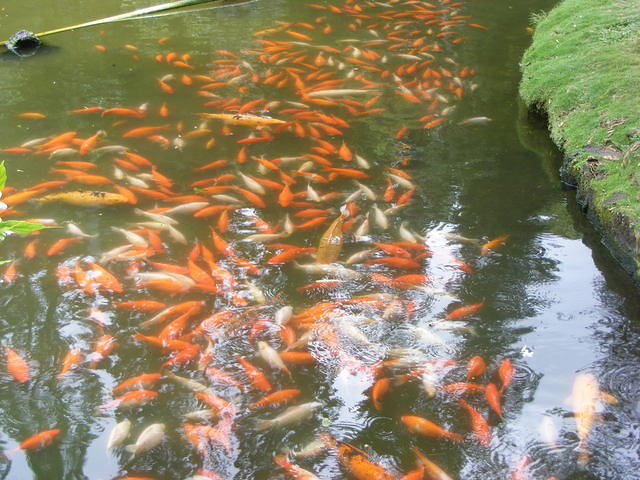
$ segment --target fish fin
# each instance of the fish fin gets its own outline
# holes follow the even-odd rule
[[[19,447],[16,447],[6,452],[4,452],[5,457],[10,460],[20,449]]]
[[[602,401],[611,404],[616,404],[618,403],[618,399],[614,396],[610,394],[603,391],[600,391],[600,397]]]
[[[135,444],[132,444],[125,446],[125,450],[133,455],[132,456],[132,457],[135,456]]]

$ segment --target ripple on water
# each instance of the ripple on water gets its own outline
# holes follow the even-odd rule
[[[639,410],[640,382],[636,366],[629,364],[611,368],[607,367],[598,377],[602,391],[613,396],[617,400],[602,401],[601,408],[603,423],[594,425],[589,442],[589,449],[593,457],[588,469],[605,478],[640,478],[640,414]]]

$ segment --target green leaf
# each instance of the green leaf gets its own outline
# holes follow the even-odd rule
[[[4,188],[6,183],[7,178],[6,169],[3,160],[1,163],[0,161],[0,190]]]
[[[196,187],[194,187],[193,190],[194,193],[199,194],[206,193],[208,192],[204,189]]]
[[[11,262],[13,260],[0,260],[0,265],[3,265]]]
[[[16,234],[28,234],[34,231],[40,230],[46,228],[52,228],[39,223],[22,221],[17,221],[14,220],[10,221],[0,221],[0,233],[8,232],[12,232]]]

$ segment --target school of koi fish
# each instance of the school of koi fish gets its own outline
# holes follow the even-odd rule
[[[70,346],[54,381],[63,382],[83,369],[113,369],[119,346],[128,345],[157,367],[152,371],[130,371],[97,408],[97,414],[118,419],[105,448],[120,455],[121,480],[160,479],[150,467],[164,460],[153,454],[168,436],[192,446],[193,479],[233,479],[243,435],[275,440],[302,424],[318,425],[306,446],[279,444],[276,451],[263,447],[271,471],[266,478],[342,478],[321,473],[317,459],[333,458],[346,477],[363,480],[457,479],[455,472],[446,472],[429,456],[439,442],[490,448],[494,427],[510,414],[502,406],[513,391],[517,371],[510,358],[455,358],[455,336],[479,327],[485,300],[463,305],[453,292],[460,277],[473,274],[476,258],[490,259],[509,243],[509,236],[480,240],[440,232],[420,234],[397,215],[424,196],[410,173],[411,147],[404,141],[411,129],[434,129],[443,124],[459,100],[474,90],[474,70],[451,59],[452,46],[464,41],[465,28],[484,29],[461,14],[462,3],[445,0],[344,1],[305,5],[319,14],[314,23],[278,22],[278,26],[255,33],[256,49],[237,53],[219,50],[205,67],[192,63],[190,55],[164,51],[153,58],[169,72],[154,82],[167,98],[161,105],[85,107],[69,112],[71,118],[91,119],[102,127],[92,132],[67,131],[2,149],[3,154],[50,163],[49,178],[24,190],[4,188],[2,219],[30,220],[53,227],[24,236],[3,273],[3,288],[21,280],[21,266],[44,256],[56,261],[54,274],[61,291],[74,292],[74,301],[85,303],[94,337]],[[318,377],[325,389],[340,378],[357,397],[367,391],[366,408],[382,414],[416,383],[430,403],[406,404],[394,427],[410,437],[411,462],[399,465],[351,443],[354,434],[333,428],[318,393],[309,388],[308,375]],[[397,154],[393,159],[367,159],[350,144],[351,124],[381,113],[397,102],[411,106],[416,121],[395,127]],[[615,398],[599,390],[596,378],[584,372],[577,377],[572,397],[579,441],[579,462],[588,462],[588,439],[600,401],[615,403]],[[53,202],[89,211],[119,211],[111,235],[96,236],[87,226],[41,216],[42,206]],[[211,160],[192,167],[182,180],[167,178],[152,158],[159,149],[178,152],[203,149]],[[6,369],[17,384],[29,382],[36,375],[23,345],[5,345]],[[68,433],[50,425],[6,454],[44,449]],[[429,243],[433,240],[475,246],[478,257],[464,259],[434,251]],[[146,412],[171,398],[177,417],[166,423],[144,423]],[[205,102],[192,118],[175,119],[174,108],[193,93]],[[522,451],[520,464],[509,466],[505,478],[527,480],[530,457]],[[451,431],[444,408],[469,422],[467,430]],[[546,442],[555,444],[554,425],[545,424]],[[46,114],[25,111],[23,119],[40,119]],[[325,35],[338,36],[344,30],[343,38],[326,46]],[[159,49],[171,44],[169,38],[161,38]],[[137,61],[139,48],[127,45]],[[274,291],[285,279],[290,288]],[[110,47],[96,44],[96,50],[106,53]]]

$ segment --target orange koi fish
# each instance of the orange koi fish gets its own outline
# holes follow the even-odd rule
[[[249,405],[249,409],[258,409],[268,407],[280,406],[285,404],[298,397],[302,393],[301,390],[295,389],[289,389],[287,390],[280,390],[276,392],[272,393],[253,403]]]
[[[165,326],[158,336],[162,340],[173,340],[178,338],[183,332],[187,328],[189,320],[193,316],[199,311],[199,307],[194,307],[183,314]]]
[[[430,460],[421,452],[416,448],[412,448],[412,450],[416,456],[419,462],[425,469],[426,479],[433,480],[454,480],[436,464]]]
[[[331,448],[337,448],[338,459],[343,468],[348,471],[351,476],[358,480],[394,480],[395,476],[390,472],[380,465],[371,461],[368,454],[357,448],[347,443],[337,442],[331,438],[325,437],[325,441]]]
[[[266,208],[266,204],[259,196],[252,192],[248,190],[238,187],[234,187],[233,190],[239,193],[247,199],[253,205],[258,208]]]
[[[470,379],[477,377],[481,375],[485,372],[486,368],[486,364],[483,358],[479,356],[473,356],[469,361],[466,366],[467,372],[467,378]]]
[[[391,387],[391,380],[388,378],[382,378],[377,380],[371,390],[371,399],[375,409],[379,411],[382,410],[382,399],[389,391]]]
[[[25,113],[20,113],[16,115],[18,118],[29,119],[43,119],[47,118],[47,116],[41,113],[35,112],[23,112]]]
[[[115,392],[123,390],[145,390],[154,385],[163,377],[160,373],[152,373],[150,374],[143,374],[126,380],[119,384],[118,386],[114,387],[112,391]]]
[[[57,436],[61,433],[61,429],[52,429],[48,430],[42,431],[28,438],[20,443],[17,449],[33,451],[39,450],[46,447],[50,445]]]
[[[376,265],[376,264],[388,266],[389,267],[407,270],[413,270],[421,268],[421,265],[413,260],[408,258],[396,257],[384,257],[386,258],[372,259],[366,260],[364,264],[371,265]]]
[[[126,393],[99,407],[102,410],[107,410],[115,407],[120,409],[135,408],[145,405],[155,399],[158,395],[158,393],[150,390],[135,390]]]
[[[161,126],[156,126],[140,127],[130,130],[126,132],[121,136],[124,138],[137,138],[146,137],[165,131],[169,129],[169,125],[165,125]]]
[[[439,438],[446,438],[453,441],[462,442],[463,440],[461,435],[450,432],[430,421],[421,417],[415,416],[402,416],[401,420],[410,432],[424,436]]]
[[[99,139],[104,133],[102,130],[83,141],[79,148],[79,155],[83,156],[90,152],[90,151],[94,149],[97,144]]]
[[[306,230],[316,228],[323,225],[327,222],[329,218],[327,217],[317,217],[319,218],[314,218],[303,223],[295,226],[296,230]]]
[[[216,250],[217,251],[225,255],[229,256],[234,254],[234,251],[230,244],[225,241],[220,235],[219,236],[211,226],[210,231],[213,244]]]
[[[485,397],[489,406],[491,407],[491,409],[501,417],[502,417],[500,394],[495,384],[489,383],[485,389]]]
[[[503,245],[509,237],[509,235],[501,236],[491,240],[487,242],[482,245],[480,253],[484,255],[488,254],[491,251],[495,251]]]
[[[499,377],[501,382],[500,394],[503,394],[508,385],[510,384],[513,379],[515,370],[512,363],[509,359],[503,359],[499,367],[498,372]]]
[[[405,125],[404,125],[399,129],[397,130],[394,136],[394,138],[399,139],[404,137],[408,132],[408,127]]]
[[[391,244],[387,244],[376,242],[372,242],[372,244],[379,248],[379,249],[392,256],[398,257],[411,258],[411,254],[406,250],[396,245]]]
[[[213,382],[217,382],[233,386],[241,391],[244,391],[244,386],[236,380],[230,375],[223,371],[212,367],[206,367],[205,371],[205,375]]]
[[[301,293],[303,293],[312,290],[324,290],[338,287],[344,283],[342,280],[320,280],[305,285],[297,288],[296,290]]]
[[[45,191],[43,190],[30,190],[28,191],[20,192],[9,195],[1,200],[10,207],[14,207],[22,203],[23,203],[32,198],[39,195]]]
[[[278,455],[273,458],[274,463],[275,463],[284,470],[285,470],[290,477],[297,480],[319,480],[319,477],[312,473],[298,466],[293,464],[289,461],[285,455]]]
[[[77,348],[71,348],[65,356],[63,360],[62,365],[60,372],[56,377],[57,379],[61,379],[68,371],[76,367],[81,363],[83,359],[83,355],[81,349]]]
[[[267,263],[272,265],[279,264],[287,263],[301,256],[306,254],[313,253],[316,249],[313,247],[303,248],[299,248],[295,247],[293,248],[289,248],[267,260]]]
[[[356,179],[367,179],[371,177],[367,174],[358,170],[346,168],[324,167],[323,171],[331,172],[330,173],[329,179],[340,177]]]
[[[27,382],[30,378],[30,371],[28,363],[17,353],[9,347],[4,347],[5,355],[6,357],[7,369],[15,381],[22,383]]]
[[[14,262],[10,262],[4,272],[3,277],[3,283],[8,284],[13,283],[17,277],[17,274],[16,261],[12,261]]]
[[[316,360],[311,353],[305,352],[280,352],[279,355],[284,362],[296,365],[312,365],[316,363]]]
[[[488,423],[478,411],[462,399],[458,399],[457,404],[468,412],[471,418],[472,430],[478,440],[484,447],[488,447],[490,442],[490,429]]]
[[[153,312],[167,307],[165,303],[149,300],[137,300],[139,301],[118,302],[114,302],[114,305],[119,308],[143,312]]]
[[[484,307],[484,301],[474,304],[460,307],[448,313],[445,318],[448,320],[461,320],[474,315]]]
[[[36,248],[38,243],[38,239],[35,239],[28,243],[25,247],[23,256],[28,259],[31,259],[35,257],[37,252],[36,253]]]
[[[417,469],[412,471],[408,473],[399,480],[421,480],[424,478],[425,470],[425,466],[421,463]]]
[[[103,335],[97,339],[92,355],[94,358],[90,364],[90,368],[94,369],[97,365],[109,355],[118,345],[114,337],[110,335]]]
[[[432,283],[430,278],[428,275],[420,274],[409,274],[405,275],[398,276],[393,279],[393,283],[397,286],[401,288],[412,286],[418,286]]]
[[[271,392],[273,388],[262,371],[250,363],[241,356],[237,356],[236,358],[243,368],[247,376],[248,376],[254,387],[265,392]]]
[[[119,293],[123,293],[123,287],[116,277],[101,266],[92,262],[88,262],[91,268],[87,272],[92,278],[98,289]]]

